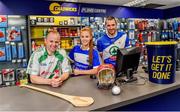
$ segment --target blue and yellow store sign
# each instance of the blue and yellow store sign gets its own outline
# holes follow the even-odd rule
[[[77,6],[74,4],[72,4],[68,3],[70,4],[65,3],[61,5],[59,4],[61,3],[53,2],[55,3],[51,3],[49,6],[49,9],[51,13],[56,15],[61,13],[62,12],[77,12]]]

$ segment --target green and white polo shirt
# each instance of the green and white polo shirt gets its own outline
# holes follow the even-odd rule
[[[47,51],[45,47],[40,47],[42,48],[37,49],[31,56],[28,64],[27,73],[31,75],[38,75],[44,78],[50,78],[50,79],[54,77],[62,75],[64,73],[68,73],[72,70],[71,69],[66,53],[66,51],[62,49],[59,49],[54,52],[54,55],[50,56],[49,56]]]

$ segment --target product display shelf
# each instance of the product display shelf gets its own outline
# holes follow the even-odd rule
[[[63,48],[68,51],[73,48],[73,46],[78,44],[80,43],[79,34],[80,29],[85,26],[85,24],[81,22],[81,18],[79,17],[63,17],[45,16],[29,16],[29,35],[30,39],[29,40],[30,44],[29,48],[30,52],[31,53],[40,46],[44,46],[44,38],[45,38],[47,34],[49,29],[55,27],[60,34],[61,40],[60,47]],[[52,19],[47,21],[50,21],[48,22],[47,22],[46,18],[50,18]],[[50,22],[51,20],[51,24],[48,23]]]
[[[16,84],[25,79],[26,79],[25,83],[27,83],[28,76],[24,77],[22,77],[26,75],[24,71],[26,70],[28,58],[28,46],[27,25],[26,16],[14,15],[0,15],[0,24],[0,85],[1,87],[8,86],[16,85]]]

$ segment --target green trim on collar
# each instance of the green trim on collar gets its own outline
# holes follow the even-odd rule
[[[43,62],[42,61],[46,60],[48,56],[48,53],[45,47],[44,49],[45,51],[43,55],[38,59],[39,63]]]
[[[57,51],[56,50],[54,54],[57,59],[58,57],[58,59],[61,63],[64,59],[63,55],[62,55]]]
[[[40,63],[45,60],[47,59],[48,55],[47,49],[44,47],[43,51],[44,49],[44,54],[38,59],[39,63]],[[54,54],[57,59],[58,57],[58,59],[61,63],[64,59],[63,55],[62,55],[57,51],[55,51]]]

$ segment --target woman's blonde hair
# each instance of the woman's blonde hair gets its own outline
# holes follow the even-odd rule
[[[91,37],[92,37],[89,44],[89,64],[92,65],[93,61],[93,46],[94,48],[93,43],[93,32],[91,28],[89,27],[85,27],[81,29],[80,33],[85,32],[83,31],[88,31]]]

